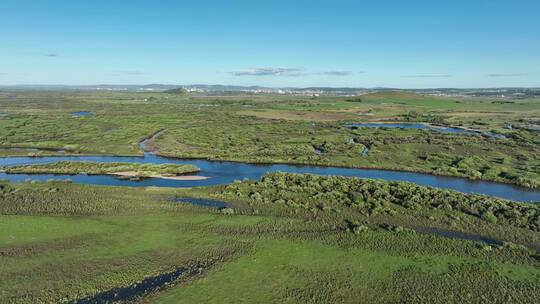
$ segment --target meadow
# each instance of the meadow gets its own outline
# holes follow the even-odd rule
[[[506,202],[491,202],[509,211],[519,207],[523,214],[514,221],[501,217],[497,221],[456,208],[438,207],[427,204],[411,207],[392,202],[382,209],[322,198],[329,205],[321,206],[310,197],[316,187],[325,187],[322,196],[345,197],[373,181],[353,179],[337,180],[342,178],[275,174],[266,176],[260,181],[247,181],[219,187],[186,189],[107,187],[76,185],[65,182],[2,184],[0,200],[0,271],[1,303],[49,303],[87,301],[97,294],[118,288],[134,286],[145,279],[182,268],[186,274],[173,281],[129,300],[142,303],[232,303],[243,302],[294,303],[356,303],[359,299],[374,303],[430,302],[435,303],[475,303],[481,300],[495,303],[518,302],[536,302],[540,289],[539,252],[528,247],[540,245],[537,229],[527,224],[529,213],[537,214],[537,206]],[[437,236],[426,228],[449,229],[488,236],[502,241],[498,244]],[[210,198],[225,201],[232,212],[175,202],[174,197]],[[487,198],[485,208],[492,208]],[[416,189],[417,194],[428,190]],[[383,188],[396,186],[388,183]],[[286,187],[297,183],[297,188]]]

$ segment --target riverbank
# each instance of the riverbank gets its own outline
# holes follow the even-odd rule
[[[290,161],[268,161],[264,160],[260,161],[249,159],[219,158],[205,157],[200,157],[189,155],[169,154],[163,153],[158,150],[149,150],[145,152],[167,159],[180,161],[185,160],[200,160],[216,162],[226,162],[247,164],[260,165],[280,165],[303,166],[334,167],[339,168],[358,169],[405,172],[412,173],[430,174],[435,176],[446,177],[464,178],[473,181],[483,181],[513,185],[533,190],[540,188],[540,185],[526,183],[522,183],[518,181],[502,178],[498,178],[479,176],[474,177],[463,174],[454,174],[444,171],[431,170],[408,167],[391,167],[363,165],[332,164],[331,162],[311,161],[292,162]],[[0,159],[4,159],[16,157],[27,157],[39,159],[45,157],[114,157],[123,158],[138,157],[142,158],[145,154],[137,154],[139,153],[117,155],[94,153],[96,154],[80,153],[74,153],[66,151],[65,153],[54,153],[50,154],[44,153],[32,153],[30,156],[27,152],[18,154],[8,153],[4,155],[0,154]],[[38,150],[38,148],[31,148],[34,150]]]
[[[152,174],[148,174],[142,175],[139,173],[135,171],[125,171],[123,172],[116,172],[108,173],[106,174],[112,175],[131,178],[140,178],[138,177],[147,178],[158,178],[162,179],[179,180],[192,180],[194,181],[199,180],[203,180],[208,179],[208,177],[195,175],[186,175],[174,176],[168,175]]]
[[[102,164],[122,162],[137,164],[165,164],[192,165],[200,169],[201,175],[211,177],[210,179],[188,180],[148,179],[137,181],[126,179],[120,180],[111,176],[66,175],[40,174],[16,174],[0,173],[0,179],[7,179],[13,181],[23,181],[27,179],[47,181],[49,179],[69,179],[75,183],[141,187],[151,186],[168,187],[193,187],[226,184],[239,180],[247,179],[256,180],[266,173],[278,171],[296,173],[308,173],[322,175],[350,176],[373,179],[383,179],[393,181],[405,181],[421,185],[454,190],[466,193],[478,193],[518,201],[535,201],[540,202],[540,191],[520,187],[509,184],[478,181],[472,181],[462,178],[438,176],[428,174],[383,170],[300,165],[271,164],[267,165],[259,164],[250,164],[241,162],[211,161],[196,159],[184,159],[166,158],[146,152],[143,157],[88,156],[84,157],[75,157],[63,156],[35,158],[31,157],[0,158],[0,165],[6,167],[25,165],[51,164],[59,161],[78,162],[83,161]],[[114,172],[132,171],[122,168]]]
[[[472,181],[483,181],[511,185],[534,191],[540,187],[540,184],[535,184],[523,183],[516,180],[511,180],[503,178],[488,178],[481,176],[471,176],[463,174],[453,174],[449,172],[437,170],[431,170],[408,167],[396,167],[361,165],[333,164],[332,162],[310,161],[295,162],[287,161],[270,161],[264,160],[242,159],[211,157],[201,157],[186,155],[172,154],[168,154],[161,152],[153,151],[152,154],[166,159],[177,160],[199,160],[215,162],[226,162],[257,165],[279,165],[302,166],[311,166],[331,168],[357,169],[366,170],[373,170],[393,172],[414,173],[427,174],[442,177],[462,178]]]
[[[172,151],[169,149],[158,149],[156,141],[159,136],[163,134],[164,130],[160,130],[141,142],[141,148],[145,151],[163,157],[174,159],[197,159],[215,161],[224,161],[244,163],[269,165],[274,164],[301,165],[380,170],[420,173],[430,174],[438,176],[444,176],[464,178],[474,181],[478,180],[516,185],[521,187],[533,189],[540,188],[540,179],[529,174],[525,175],[521,174],[509,174],[507,167],[494,166],[492,169],[487,163],[481,168],[475,168],[461,167],[460,160],[464,160],[468,165],[481,162],[475,161],[468,161],[467,157],[453,159],[449,164],[440,163],[436,163],[426,168],[425,162],[420,159],[428,159],[427,153],[416,153],[415,158],[420,160],[417,166],[404,166],[402,162],[389,162],[389,159],[379,160],[369,162],[374,156],[367,157],[362,151],[357,153],[360,158],[362,165],[352,159],[345,161],[340,156],[335,160],[334,150],[329,153],[316,153],[314,158],[308,157],[283,160],[278,157],[265,157],[264,159],[249,157],[238,155],[234,157],[227,156],[201,155],[201,153],[186,153],[181,151]],[[317,145],[310,145],[310,151],[305,153],[313,154],[312,147]],[[490,140],[495,141],[501,141],[495,137],[491,137]],[[150,142],[152,146],[149,149],[145,144]],[[426,141],[431,145],[431,139],[426,137]],[[428,126],[436,126],[426,123],[419,123]],[[463,130],[467,130],[466,128],[458,127],[454,127]],[[376,150],[376,154],[380,155],[380,151]],[[446,151],[452,151],[451,146]],[[459,146],[465,146],[461,142]],[[486,170],[484,173],[478,170]],[[377,145],[378,150],[382,147]],[[474,133],[477,135],[483,135],[479,133]],[[388,162],[388,166],[383,164]],[[445,128],[439,126],[436,128]],[[373,163],[379,163],[374,166]]]

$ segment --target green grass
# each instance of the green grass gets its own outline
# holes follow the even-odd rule
[[[504,223],[505,228],[511,226],[522,228],[536,232],[540,231],[540,207],[536,204],[521,203],[503,200],[480,195],[469,195],[450,190],[445,190],[420,186],[405,182],[394,182],[334,176],[321,176],[305,174],[278,173],[265,174],[261,181],[237,183],[225,186],[223,191],[219,193],[219,197],[248,200],[253,203],[265,205],[274,205],[285,212],[306,213],[342,213],[346,216],[358,213],[369,216],[380,214],[395,215],[400,212],[405,212],[403,208],[413,211],[432,210],[443,210],[454,214],[460,217],[471,217],[495,224],[499,222]]]
[[[5,170],[8,173],[46,174],[113,174],[121,172],[132,172],[137,176],[141,177],[164,176],[175,176],[184,174],[193,173],[200,171],[196,166],[183,164],[155,164],[133,163],[122,163],[120,162],[106,163],[68,161],[59,161],[54,163],[33,165],[22,165],[6,167]]]
[[[170,217],[153,215],[154,216],[122,217],[111,219],[99,218],[99,227],[112,225],[115,229],[96,234],[92,231],[81,229],[81,236],[66,238],[56,235],[59,239],[49,242],[48,246],[41,244],[27,245],[27,250],[19,249],[5,252],[13,252],[10,257],[3,258],[3,278],[1,284],[5,292],[17,298],[17,302],[32,302],[37,301],[56,302],[66,297],[72,299],[80,295],[88,295],[101,290],[105,290],[118,286],[126,286],[132,284],[145,277],[155,275],[173,268],[177,265],[184,266],[197,261],[219,256],[222,250],[236,250],[236,246],[226,239],[210,235],[193,232],[184,234],[181,230],[183,222]],[[61,286],[61,290],[55,290],[55,286]],[[65,230],[70,226],[64,226]]]
[[[451,272],[449,268],[454,265],[465,265],[469,263],[488,270],[490,266],[497,267],[501,265],[485,265],[474,259],[469,260],[448,256],[427,256],[419,255],[412,257],[394,255],[379,251],[372,251],[359,248],[351,248],[345,249],[313,242],[295,242],[280,240],[258,242],[254,252],[209,272],[204,277],[184,286],[165,292],[157,298],[156,303],[236,303],[240,302],[251,303],[257,302],[272,303],[306,303],[310,302],[325,303],[331,302],[354,303],[359,299],[371,303],[383,303],[413,300],[399,297],[395,289],[406,288],[407,282],[392,282],[410,273],[440,277],[448,276]],[[513,271],[527,273],[526,277],[540,277],[538,269],[526,267],[516,267]],[[458,283],[454,288],[445,291],[451,293],[459,293],[463,285]],[[511,279],[519,282],[521,276],[517,275]],[[465,291],[479,292],[469,287]],[[496,300],[498,295],[488,295]],[[518,295],[524,299],[528,295]],[[473,272],[466,275],[472,276]]]
[[[257,247],[256,252],[236,260],[211,272],[205,277],[187,286],[165,293],[155,303],[175,303],[179,300],[189,304],[199,301],[207,303],[233,303],[239,301],[249,303],[257,302],[272,303],[295,302],[288,293],[294,290],[303,291],[310,289],[310,284],[317,283],[317,278],[327,275],[330,280],[332,275],[337,276],[341,273],[355,276],[346,278],[359,288],[365,287],[369,288],[367,282],[361,283],[362,279],[369,278],[370,282],[389,278],[393,272],[400,268],[414,264],[410,259],[360,250],[345,250],[311,242],[261,241]],[[325,292],[333,293],[332,288],[339,288],[339,282],[329,281]],[[325,299],[332,301],[338,300],[335,294]],[[311,279],[305,276],[312,273]]]
[[[105,234],[113,230],[115,226],[106,224],[100,221],[92,219],[81,218],[47,217],[37,217],[13,215],[11,216],[2,216],[2,220],[0,223],[0,246],[17,246],[39,242],[46,242],[57,239],[77,237],[86,234]]]
[[[254,198],[246,198],[243,193],[273,193],[270,184],[245,183],[218,187],[186,189],[107,187],[71,184],[63,182],[4,184],[0,202],[0,303],[55,303],[78,299],[117,287],[129,286],[146,278],[182,267],[195,270],[192,276],[182,278],[162,291],[144,296],[141,302],[188,303],[212,302],[216,303],[259,302],[300,303],[355,302],[360,298],[370,302],[412,302],[424,299],[435,302],[453,298],[455,302],[476,302],[484,295],[488,301],[503,302],[509,297],[516,302],[532,302],[540,287],[539,261],[533,252],[517,246],[488,246],[475,242],[444,238],[405,230],[383,228],[383,224],[409,226],[449,228],[471,232],[492,231],[493,236],[519,243],[539,241],[537,233],[500,221],[493,223],[462,213],[422,207],[418,211],[396,206],[394,214],[382,213],[363,215],[362,210],[335,205],[318,211],[265,202]],[[235,215],[223,215],[220,211],[169,201],[174,196],[224,199],[235,211]],[[345,219],[363,222],[369,228],[359,234],[346,231]],[[309,194],[296,189],[297,196],[311,201]],[[347,193],[336,189],[338,196]],[[312,180],[306,177],[305,182],[311,184]],[[447,221],[453,218],[456,226]]]

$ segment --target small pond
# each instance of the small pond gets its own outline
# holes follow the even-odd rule
[[[175,197],[173,200],[174,202],[191,204],[203,207],[212,208],[222,209],[223,208],[227,208],[228,206],[227,204],[221,201],[209,199],[194,198],[186,197]]]
[[[84,117],[92,115],[92,112],[86,111],[79,111],[75,112],[72,112],[70,113],[72,117]]]
[[[443,237],[450,238],[475,241],[486,243],[490,245],[494,245],[499,246],[503,245],[503,242],[499,240],[474,234],[457,231],[441,229],[429,227],[424,227],[418,228],[418,227],[414,229],[419,232],[435,235]]]
[[[388,128],[411,129],[417,129],[433,131],[442,133],[447,134],[453,134],[476,135],[482,135],[499,139],[507,138],[504,135],[492,132],[485,132],[473,130],[457,127],[451,127],[435,126],[423,123],[352,123],[352,124],[345,125],[349,128],[358,128],[362,127],[373,128]]]

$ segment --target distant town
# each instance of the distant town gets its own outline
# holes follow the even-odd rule
[[[39,85],[22,85],[0,86],[0,90],[24,90],[47,91],[116,91],[139,92],[163,92],[173,90],[183,90],[187,93],[198,95],[229,95],[246,94],[250,95],[265,94],[275,94],[309,96],[336,95],[341,96],[357,96],[375,92],[388,91],[408,91],[427,95],[453,97],[476,97],[519,98],[536,97],[540,96],[540,87],[528,88],[445,88],[411,89],[389,88],[382,87],[376,88],[359,88],[345,87],[341,88],[331,87],[309,87],[303,88],[293,87],[271,88],[273,87],[251,86],[213,85],[200,84],[192,85],[178,85],[150,84],[148,85]]]

